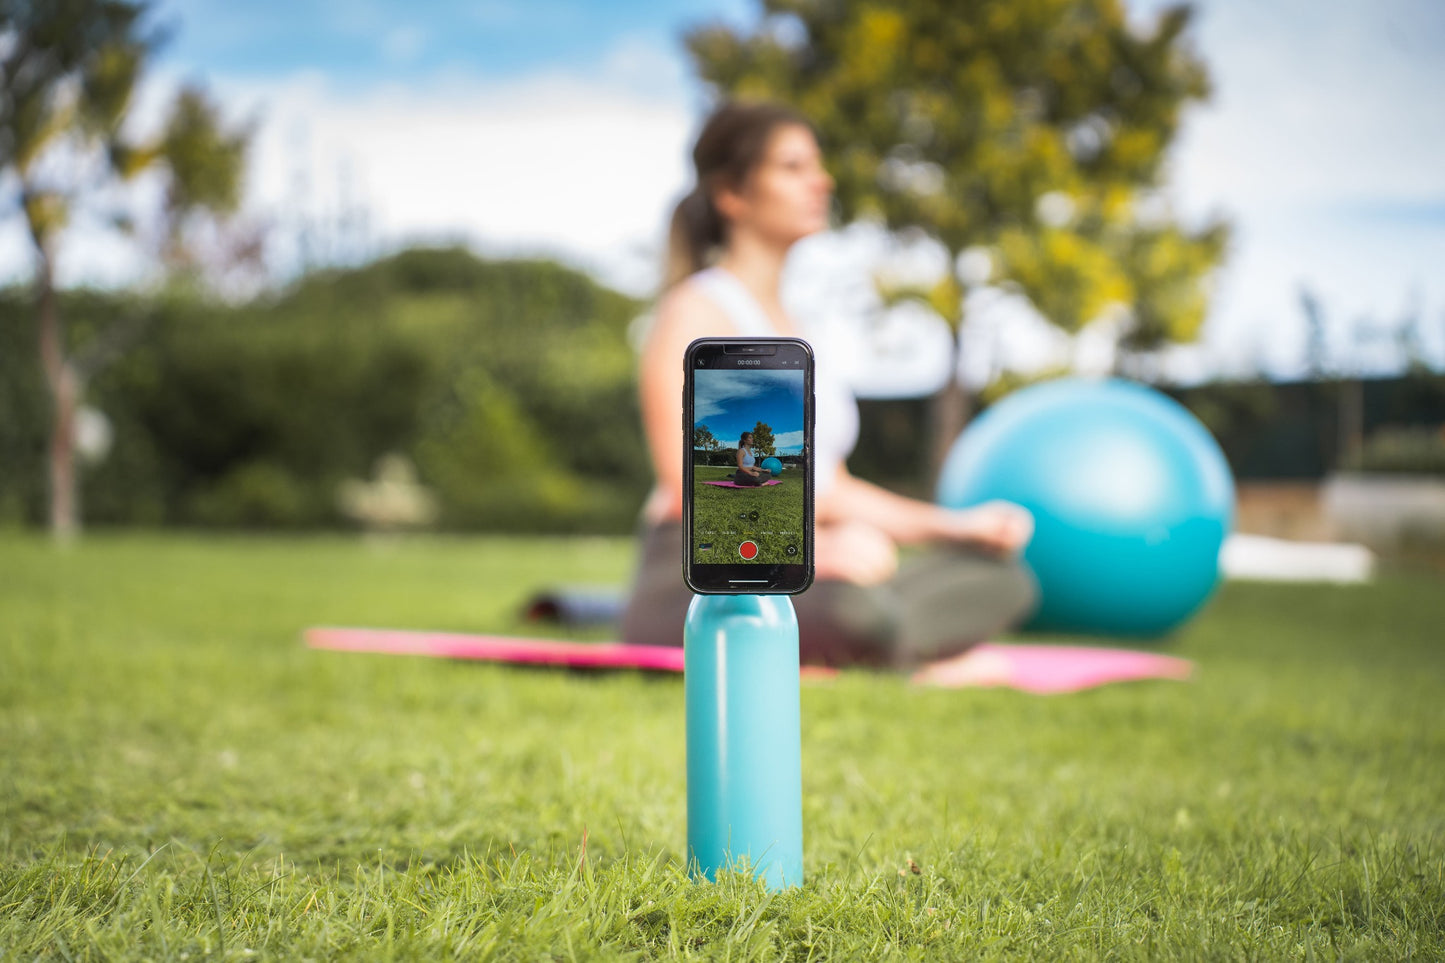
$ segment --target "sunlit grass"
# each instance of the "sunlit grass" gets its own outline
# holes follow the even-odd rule
[[[772,897],[742,878],[695,885],[680,871],[685,837],[681,682],[675,677],[582,674],[305,650],[298,633],[312,623],[518,632],[515,611],[536,586],[625,581],[633,553],[627,540],[424,539],[378,543],[352,540],[97,536],[66,553],[31,539],[0,540],[0,955],[12,958],[675,957],[748,959],[939,958],[1440,958],[1445,955],[1445,650],[1445,595],[1440,582],[1400,575],[1369,588],[1231,586],[1167,648],[1199,663],[1196,681],[1136,683],[1070,696],[912,689],[896,677],[852,673],[803,691],[807,886]]]
[[[694,543],[712,545],[711,549],[696,556],[701,561],[738,563],[737,547],[744,540],[753,540],[759,547],[756,562],[782,565],[801,560],[785,553],[786,546],[794,543],[801,551],[804,516],[803,474],[797,469],[784,471],[775,485],[737,489],[716,487],[705,482],[724,480],[733,474],[734,469],[712,466],[695,466],[694,471]]]

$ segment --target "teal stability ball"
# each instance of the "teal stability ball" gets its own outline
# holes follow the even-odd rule
[[[775,457],[768,457],[762,461],[762,467],[775,476],[781,474],[783,467],[781,461]]]
[[[986,410],[955,442],[943,467],[937,494],[940,504],[961,508],[1000,498],[1031,510],[1037,529],[1023,557],[1038,580],[1040,603],[1028,626],[1040,630],[1148,636],[1164,633],[1182,623],[1204,603],[1217,582],[1220,547],[1232,524],[1235,485],[1218,443],[1189,411],[1160,393],[1131,381],[1066,379],[1023,389]]]

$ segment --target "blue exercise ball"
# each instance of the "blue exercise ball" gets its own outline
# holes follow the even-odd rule
[[[1207,429],[1180,404],[1154,390],[1130,381],[1066,379],[1022,389],[989,408],[954,443],[940,475],[938,502],[958,509],[998,498],[1017,503],[1033,512],[1037,530],[1023,557],[1039,584],[1040,602],[1028,626],[1040,630],[1148,636],[1165,633],[1190,617],[1210,595],[1218,579],[1218,554],[1234,518],[1234,484],[1223,453]]]
[[[768,457],[762,461],[762,467],[773,475],[778,475],[783,471],[783,466],[780,460],[775,457]]]

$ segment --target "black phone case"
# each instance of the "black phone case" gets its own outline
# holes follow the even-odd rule
[[[810,345],[800,338],[776,337],[749,338],[731,337],[700,338],[689,344],[684,354],[684,380],[682,404],[683,458],[683,579],[688,588],[696,594],[731,594],[744,595],[781,594],[796,595],[810,587],[814,579],[814,521],[815,455],[814,446],[816,361]],[[697,584],[693,577],[692,549],[693,543],[693,488],[694,480],[691,438],[689,434],[693,421],[693,381],[697,354],[700,347],[734,344],[785,344],[800,345],[807,358],[804,404],[804,445],[805,457],[804,538],[803,563],[805,571],[801,584],[791,588],[723,587]],[[759,574],[755,566],[739,565],[737,574]],[[735,568],[719,564],[718,568]]]

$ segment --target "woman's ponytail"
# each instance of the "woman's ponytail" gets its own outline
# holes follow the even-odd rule
[[[692,152],[696,178],[694,189],[676,205],[671,219],[663,287],[665,291],[695,272],[707,267],[718,249],[727,243],[727,226],[713,202],[712,193],[721,187],[740,191],[751,174],[762,163],[771,134],[780,126],[797,125],[812,129],[807,120],[789,107],[772,103],[726,102],[715,111],[705,123]]]
[[[667,260],[665,267],[663,289],[668,289],[692,274],[706,267],[714,251],[725,239],[722,221],[705,189],[699,184],[675,206],[670,225]]]

